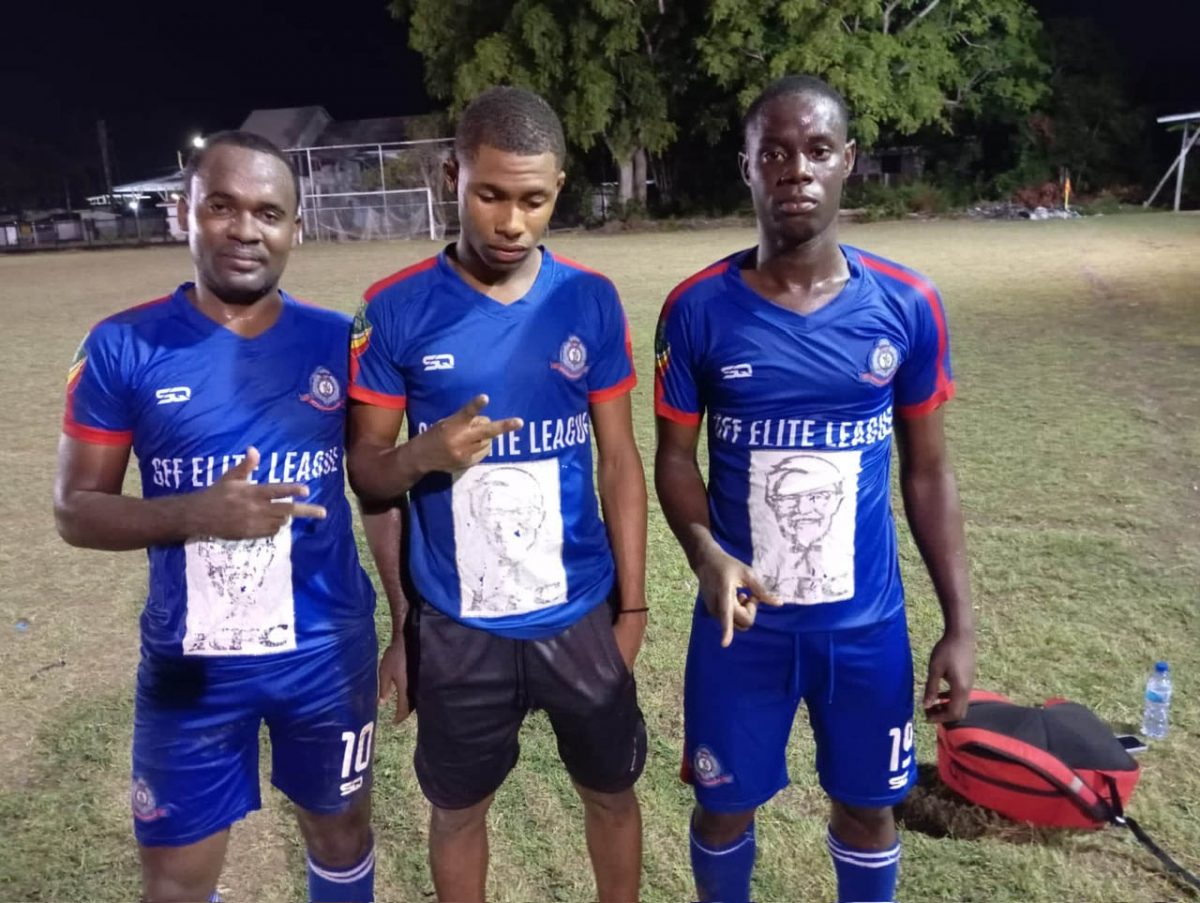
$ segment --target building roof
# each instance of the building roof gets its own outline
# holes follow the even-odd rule
[[[321,134],[315,146],[327,146],[386,143],[443,138],[451,134],[448,122],[443,114],[425,114],[427,115],[383,117],[331,122]]]
[[[320,134],[332,123],[332,118],[322,106],[301,107],[255,110],[244,120],[240,128],[268,139],[281,148],[289,148],[315,145]]]

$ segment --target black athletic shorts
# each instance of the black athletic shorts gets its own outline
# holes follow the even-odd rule
[[[555,636],[537,640],[514,640],[462,625],[423,601],[415,606],[410,623],[410,669],[416,681],[414,697],[419,721],[414,765],[420,786],[431,803],[446,810],[470,807],[498,790],[519,757],[518,733],[527,711],[545,709],[554,730],[561,759],[575,783],[595,792],[614,793],[631,788],[642,772],[646,754],[646,727],[637,703],[636,686],[615,642],[610,604],[601,603],[579,621]]]

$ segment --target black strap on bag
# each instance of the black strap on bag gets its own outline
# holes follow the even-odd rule
[[[1110,794],[1109,809],[1109,821],[1115,826],[1128,828],[1139,842],[1153,855],[1157,858],[1170,875],[1194,889],[1200,891],[1200,878],[1181,866],[1154,841],[1149,836],[1134,818],[1124,814],[1123,807],[1114,781],[1108,777]]]

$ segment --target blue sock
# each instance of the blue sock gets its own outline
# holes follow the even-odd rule
[[[307,856],[309,898],[312,903],[371,903],[374,899],[375,846],[372,840],[369,850],[357,864],[345,869],[337,870],[322,866],[313,860],[311,855]]]
[[[223,899],[220,895],[219,890],[214,889],[212,893],[209,898],[208,903],[223,903]]]
[[[837,878],[839,903],[891,903],[895,898],[901,848],[899,840],[891,847],[885,850],[862,850],[851,847],[837,839],[830,828],[827,834],[827,843],[834,865]]]
[[[723,903],[750,903],[750,885],[756,854],[755,826],[752,820],[747,830],[730,844],[717,848],[710,848],[700,842],[693,827],[690,833],[691,862],[699,900]]]

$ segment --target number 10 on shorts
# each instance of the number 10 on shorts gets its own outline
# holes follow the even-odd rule
[[[891,743],[891,752],[889,764],[889,787],[893,790],[897,790],[907,785],[909,769],[912,763],[912,752],[914,741],[912,720],[909,720],[902,729],[896,726],[888,731]],[[903,751],[904,757],[900,759]]]
[[[340,796],[346,797],[361,788],[364,782],[363,773],[370,767],[373,741],[374,721],[364,725],[360,732],[346,731],[341,734],[341,740],[345,746],[341,774]]]

